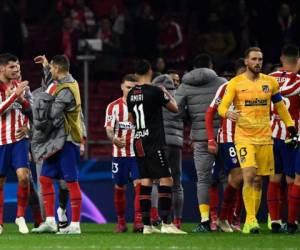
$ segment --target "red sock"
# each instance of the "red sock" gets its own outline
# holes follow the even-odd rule
[[[40,225],[43,221],[40,208],[39,206],[32,206],[32,216],[35,224]]]
[[[220,219],[223,220],[228,220],[228,216],[233,213],[233,208],[235,204],[235,199],[237,190],[228,183],[224,191],[223,200],[221,208]]]
[[[237,194],[237,197],[235,205],[234,214],[238,217],[240,217],[241,213],[242,210],[244,205],[242,193],[242,189],[241,189],[237,192],[236,196]]]
[[[213,216],[217,216],[218,212],[219,198],[219,194],[218,187],[216,186],[212,186],[209,188],[210,202],[209,207],[210,205],[210,211],[211,217]]]
[[[151,212],[150,210],[151,216],[151,221],[155,221],[159,219],[160,217],[159,218],[158,208],[156,207],[151,207]]]
[[[283,218],[284,214],[284,211],[288,204],[287,203],[287,186],[285,185],[281,185],[280,192],[280,201],[279,208],[280,214],[280,218]]]
[[[134,208],[135,213],[134,216],[134,223],[141,223],[142,221],[142,217],[140,205],[140,188],[141,184],[137,184],[135,187],[135,191]]]
[[[287,189],[288,195],[287,193],[288,200],[289,202],[290,193],[291,195],[292,188],[294,184],[293,183],[289,183],[288,186],[288,191]]]
[[[236,208],[238,204],[238,202],[237,202],[239,197],[240,191],[240,189],[239,189],[237,190],[236,190],[235,194],[232,199],[232,206],[230,206],[230,207],[227,214],[227,219],[230,225],[231,224],[232,224],[233,219],[236,209]]]
[[[291,191],[289,194],[288,215],[288,222],[291,223],[295,223],[295,222],[298,218],[298,214],[300,203],[300,186],[294,184],[292,188],[291,187]]]
[[[281,219],[280,212],[280,183],[273,182],[269,182],[268,186],[267,195],[267,202],[271,220],[273,221],[275,220],[279,220]]]
[[[118,219],[118,223],[120,224],[124,224],[126,223],[125,218],[126,197],[125,192],[125,188],[121,187],[115,187],[114,198],[114,203],[116,212]]]
[[[30,186],[28,185],[24,187],[25,186],[18,185],[17,198],[17,217],[24,217],[25,215],[25,213],[28,203],[29,194]]]
[[[76,181],[72,182],[68,182],[66,183],[69,191],[70,197],[71,208],[72,216],[72,222],[79,222],[80,220],[80,214],[82,202],[82,199],[80,187],[78,182]]]
[[[36,202],[33,204],[31,204],[32,214],[32,218],[33,216],[34,223],[38,225],[42,223],[43,221],[41,213],[40,205],[39,202],[38,197],[37,197]],[[36,192],[33,186],[30,186],[30,196],[33,197],[37,196],[37,193]]]
[[[3,187],[0,187],[0,225],[3,225],[3,214],[4,198],[3,191]]]
[[[55,216],[54,212],[55,204],[55,196],[53,182],[51,178],[44,176],[40,176],[39,180],[40,180],[42,194],[46,217],[53,217]]]

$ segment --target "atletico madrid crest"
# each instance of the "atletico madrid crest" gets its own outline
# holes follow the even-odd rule
[[[268,93],[269,91],[269,86],[267,85],[262,85],[262,88],[263,92]]]

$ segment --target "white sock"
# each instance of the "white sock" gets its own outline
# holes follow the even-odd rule
[[[52,223],[53,224],[54,223],[55,225],[55,217],[46,217],[46,222],[48,223]]]
[[[66,210],[65,210],[60,207],[57,209],[58,220],[59,220],[60,222],[67,221],[66,212]]]
[[[73,222],[73,220],[70,224],[70,226],[79,227],[80,227],[80,222]]]

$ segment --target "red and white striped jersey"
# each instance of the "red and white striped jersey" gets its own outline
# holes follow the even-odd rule
[[[1,130],[0,135],[0,145],[4,145],[16,142],[20,140],[16,138],[17,130],[24,126],[28,126],[28,119],[22,112],[22,108],[29,108],[30,103],[26,101],[21,104],[16,101],[17,97],[14,91],[18,83],[13,81],[12,90],[8,91],[8,85],[0,83],[0,113],[1,117],[0,122],[0,126]],[[8,93],[13,91],[13,94]]]
[[[299,97],[300,90],[300,76],[294,73],[282,70],[277,71],[270,74],[270,75],[276,78],[279,84],[281,94],[287,108],[291,116],[295,123],[296,129],[299,123],[300,101],[300,95]],[[288,134],[286,127],[284,123],[280,118],[277,112],[272,104],[272,116],[271,123],[272,133],[272,137],[278,139],[285,140]]]
[[[221,117],[219,130],[218,128],[217,142],[220,143],[234,142],[234,138],[235,124],[234,122],[228,119],[224,118]],[[219,105],[225,93],[226,89],[228,83],[226,82],[219,87],[213,100],[210,105],[210,107],[217,111]],[[232,104],[229,109],[229,110],[233,110],[235,108]]]
[[[128,110],[127,106],[122,97],[112,102],[107,106],[106,113],[105,123],[104,127],[110,127],[114,128],[115,136],[125,138],[126,144],[124,148],[119,148],[115,145],[113,145],[113,149],[112,153],[113,157],[133,157],[135,156],[133,144],[134,138],[134,127],[131,122],[128,121]]]

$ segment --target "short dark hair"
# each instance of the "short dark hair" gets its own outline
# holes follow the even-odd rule
[[[262,52],[262,50],[258,47],[250,47],[245,51],[244,56],[246,58],[248,58],[250,53],[254,51],[257,52]]]
[[[0,54],[0,65],[4,66],[8,64],[10,61],[15,62],[19,61],[18,60],[18,58],[16,56],[9,53],[4,53]]]
[[[141,60],[140,60],[136,63],[135,68],[135,73],[139,75],[146,75],[149,71],[150,69],[151,71],[151,65],[149,61],[144,59],[143,59]]]
[[[299,57],[299,49],[296,45],[290,44],[286,44],[282,49],[281,53],[283,56],[297,58]]]
[[[122,79],[122,84],[126,81],[133,82],[137,82],[137,77],[133,74],[126,74]]]
[[[57,55],[53,57],[51,61],[54,64],[59,66],[61,70],[65,71],[69,71],[70,69],[70,63],[68,57],[64,55]]]
[[[203,53],[198,55],[197,55],[194,60],[193,66],[195,67],[193,68],[209,68],[212,64],[212,59],[210,55],[205,53]]]

